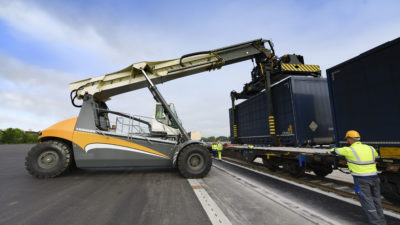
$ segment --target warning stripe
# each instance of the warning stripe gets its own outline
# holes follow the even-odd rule
[[[320,72],[320,67],[318,65],[314,65],[298,64],[294,64],[282,63],[281,65],[281,69],[285,71],[291,71],[308,72]]]

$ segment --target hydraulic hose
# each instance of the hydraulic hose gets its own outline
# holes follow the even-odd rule
[[[70,92],[70,97],[72,105],[78,108],[81,108],[82,106],[83,105],[79,105],[75,104],[75,100],[77,97],[77,92],[85,87],[87,84],[80,86],[79,88],[75,89]],[[74,96],[72,95],[75,94]]]

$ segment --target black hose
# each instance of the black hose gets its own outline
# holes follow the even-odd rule
[[[77,92],[85,87],[87,84],[80,86],[79,88],[75,89],[70,92],[70,97],[72,105],[78,108],[81,108],[82,106],[83,105],[79,105],[75,104],[75,100],[77,96]],[[74,96],[72,95],[75,94]]]
[[[202,51],[200,52],[196,52],[188,54],[186,54],[182,56],[181,56],[180,60],[180,64],[183,68],[184,66],[182,62],[183,59],[191,56],[205,54],[211,54],[211,51]]]
[[[78,108],[81,108],[82,106],[83,105],[79,105],[75,104],[75,100],[77,96],[77,93],[78,89],[75,89],[71,91],[70,96],[72,105]],[[75,94],[74,96],[72,95]]]

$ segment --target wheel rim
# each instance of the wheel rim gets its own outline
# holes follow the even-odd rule
[[[188,167],[193,170],[198,170],[202,168],[204,164],[204,160],[203,156],[198,153],[193,153],[188,157],[187,162]]]
[[[41,153],[38,158],[38,163],[39,167],[46,169],[52,168],[57,165],[59,161],[59,157],[57,153],[53,151],[46,151],[42,153]]]

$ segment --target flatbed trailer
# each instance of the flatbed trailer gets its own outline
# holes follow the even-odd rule
[[[307,147],[260,147],[258,146],[254,147],[250,145],[228,145],[224,147],[223,156],[226,156],[249,162],[253,162],[257,158],[261,158],[265,167],[266,167],[272,171],[280,170],[281,169],[290,173],[292,176],[297,177],[302,175],[306,172],[313,171],[318,176],[324,177],[329,174],[335,169],[341,170],[347,167],[347,160],[342,156],[336,156],[329,153],[329,146]],[[387,174],[387,172],[395,172],[399,170],[398,166],[393,165],[400,165],[400,160],[388,161],[385,159],[377,159],[377,167],[379,171]]]
[[[332,172],[334,168],[341,167],[345,167],[347,161],[342,157],[336,157],[328,153],[329,149],[327,148],[313,148],[281,147],[253,147],[250,145],[233,145],[231,146],[226,146],[223,152],[223,156],[226,156],[249,162],[253,162],[257,158],[261,158],[265,166],[272,171],[274,171],[282,169],[290,173],[292,176],[297,177],[302,175],[307,171],[312,171],[319,176],[324,177]]]

